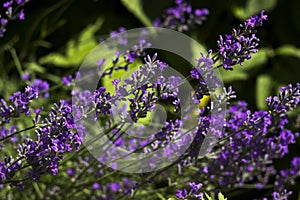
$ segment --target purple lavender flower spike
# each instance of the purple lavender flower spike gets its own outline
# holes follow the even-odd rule
[[[67,86],[70,86],[72,83],[73,79],[72,75],[68,75],[62,78],[62,80],[63,84]]]
[[[48,98],[49,96],[49,92],[46,91],[49,90],[49,83],[47,81],[39,80],[41,79],[37,79],[32,83],[31,83],[30,87],[31,85],[31,87],[36,89],[39,93],[41,93],[43,98]]]
[[[187,190],[185,188],[181,190],[177,190],[176,197],[180,199],[183,199],[188,196]]]
[[[223,65],[224,69],[229,70],[233,70],[232,66],[238,64],[242,65],[245,60],[249,60],[251,57],[251,53],[255,53],[258,51],[257,46],[258,48],[259,38],[257,38],[255,34],[256,32],[255,28],[263,25],[263,21],[267,20],[267,14],[266,16],[262,10],[260,16],[255,15],[246,20],[243,24],[240,24],[239,28],[233,29],[232,34],[227,34],[224,36],[220,35],[219,41],[217,41],[219,49],[219,55]]]
[[[153,26],[158,27],[168,28],[176,30],[180,32],[187,31],[189,30],[189,28],[197,25],[201,25],[206,19],[209,12],[207,8],[193,10],[191,5],[188,3],[184,1],[175,1],[176,6],[174,7],[168,8],[162,16],[161,18],[154,19]]]
[[[19,92],[21,91],[16,92],[11,96],[9,98],[10,104],[8,103],[3,99],[0,100],[0,120],[1,118],[0,125],[1,125],[5,123],[9,123],[11,117],[19,117],[21,113],[25,113],[28,117],[30,113],[30,104],[33,99],[37,99],[38,97],[38,91],[35,89],[29,86],[27,86],[24,93]]]
[[[58,169],[59,163],[63,158],[63,154],[72,150],[78,150],[82,142],[84,134],[78,130],[81,130],[77,122],[76,125],[72,113],[72,107],[68,101],[61,101],[59,105],[55,104],[51,112],[42,123],[44,125],[37,128],[35,132],[37,140],[27,139],[24,144],[19,145],[18,150],[20,157],[25,159],[32,169],[28,175],[34,181],[39,179],[40,175],[47,173],[54,175],[58,174]]]
[[[180,189],[182,190],[177,190],[176,197],[180,199],[189,199],[189,198],[202,200],[203,198],[204,193],[198,191],[202,188],[203,184],[201,183],[196,184],[195,182],[190,182],[188,184],[190,188],[188,191],[186,188]]]
[[[99,116],[97,115],[102,114],[107,115],[111,113],[112,102],[112,98],[109,92],[106,92],[106,89],[103,87],[101,87],[95,91],[94,94],[94,100],[96,107],[96,116]]]
[[[0,14],[0,38],[4,36],[4,34],[6,31],[6,26],[9,21],[18,19],[22,21],[23,20],[25,20],[25,14],[24,9],[20,9],[19,11],[20,6],[22,8],[25,4],[29,2],[29,0],[19,0],[13,1],[15,0],[11,0],[9,1],[4,1],[1,6],[3,11],[4,14],[5,12],[5,15],[1,16]]]

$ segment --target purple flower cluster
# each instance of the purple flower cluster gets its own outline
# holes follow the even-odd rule
[[[284,189],[286,184],[294,185],[295,183],[295,178],[299,176],[300,174],[300,157],[294,157],[292,160],[289,168],[280,170],[277,176],[276,177],[277,181],[276,179],[275,185],[277,188]]]
[[[279,97],[269,97],[267,98],[267,102],[269,109],[273,111],[275,113],[285,113],[288,111],[292,110],[299,104],[300,100],[300,85],[298,82],[294,88],[291,83],[285,87],[280,88],[280,92]]]
[[[103,87],[101,87],[95,91],[94,94],[94,101],[96,105],[96,116],[97,118],[99,114],[102,114],[107,115],[111,113],[112,102],[112,98],[109,92],[106,92],[106,89]]]
[[[19,7],[23,7],[25,4],[29,2],[29,0],[7,0],[9,1],[4,1],[2,5],[3,11],[3,13],[0,13],[0,38],[3,37],[6,30],[7,23],[11,20],[15,20],[17,19],[21,20],[25,20],[25,16],[24,9],[18,10]],[[1,16],[1,14],[4,14],[4,16]]]
[[[196,86],[194,98],[196,103],[200,103],[200,101],[203,97],[203,95],[207,95],[209,94],[209,90],[212,92],[222,85],[221,84],[219,78],[215,75],[214,71],[213,66],[216,62],[216,60],[211,58],[210,59],[212,52],[211,49],[206,56],[202,53],[201,52],[201,56],[202,57],[197,60],[198,64],[190,71],[190,76],[195,79],[199,80],[199,82]],[[209,89],[208,87],[209,84]]]
[[[204,193],[199,191],[202,188],[203,184],[201,183],[196,184],[195,182],[191,182],[187,185],[189,185],[190,189],[188,190],[184,188],[179,190],[177,190],[176,197],[180,199],[190,199],[190,198],[202,200],[203,198]]]
[[[28,138],[25,143],[19,146],[18,150],[20,158],[24,159],[32,168],[28,173],[31,180],[35,181],[39,180],[41,174],[48,173],[54,175],[58,173],[58,169],[59,161],[63,159],[63,155],[65,152],[69,152],[74,149],[79,150],[80,145],[82,141],[84,134],[82,131],[82,127],[76,127],[78,126],[74,121],[72,114],[72,108],[69,102],[65,101],[61,101],[59,105],[55,105],[52,109],[52,111],[46,118],[39,127],[35,131],[37,139],[35,140]]]
[[[248,19],[236,29],[233,29],[232,34],[227,34],[224,36],[220,35],[220,38],[217,43],[218,43],[219,50],[218,52],[222,62],[224,69],[232,70],[232,66],[238,64],[242,64],[245,60],[249,60],[251,57],[251,53],[255,53],[259,50],[257,48],[259,40],[256,36],[256,32],[255,28],[262,25],[263,21],[267,19],[267,15],[264,14],[264,11],[261,11],[260,16],[252,16]]]
[[[272,194],[273,200],[287,200],[290,198],[288,197],[292,195],[292,191],[288,191],[285,189],[284,191],[280,192],[273,192]],[[265,200],[264,198],[263,200]]]
[[[10,179],[11,178],[15,175],[15,172],[21,168],[21,160],[15,161],[10,157],[7,158],[3,161],[5,162],[1,161],[0,162],[0,181],[3,182]]]
[[[110,66],[98,74],[101,79],[96,89],[92,91],[76,87],[71,93],[73,100],[61,100],[51,108],[49,115],[40,115],[43,108],[33,109],[30,104],[33,99],[49,97],[49,85],[46,81],[35,79],[23,92],[17,92],[10,97],[8,103],[2,98],[0,102],[0,143],[10,138],[18,153],[15,157],[5,155],[0,164],[0,187],[7,183],[21,188],[26,181],[40,181],[43,174],[57,175],[66,154],[76,149],[75,156],[64,162],[63,174],[69,178],[71,184],[66,188],[70,194],[66,194],[65,187],[59,184],[42,190],[49,198],[74,197],[79,193],[85,193],[86,189],[90,198],[97,199],[113,199],[132,198],[146,182],[154,182],[156,172],[142,174],[139,178],[143,181],[140,185],[130,178],[122,178],[109,176],[112,171],[97,161],[112,162],[112,169],[121,164],[110,159],[117,158],[117,149],[127,149],[120,153],[128,159],[132,153],[139,152],[141,162],[145,160],[144,155],[153,157],[152,161],[142,166],[149,165],[152,170],[162,161],[172,160],[172,155],[179,155],[186,142],[191,142],[189,148],[184,150],[183,156],[174,162],[182,172],[192,166],[197,172],[197,179],[202,181],[197,184],[194,176],[188,176],[183,182],[189,182],[187,188],[177,190],[176,197],[180,199],[204,199],[206,185],[213,189],[220,188],[240,187],[249,183],[260,189],[269,183],[276,192],[272,193],[273,200],[286,199],[292,194],[285,189],[287,184],[295,184],[295,180],[300,174],[300,157],[294,157],[289,168],[279,170],[273,165],[274,159],[281,159],[289,153],[289,146],[294,143],[299,134],[288,129],[288,111],[292,111],[300,102],[300,84],[286,86],[280,90],[279,96],[267,98],[268,110],[251,111],[246,102],[240,101],[230,106],[227,113],[221,107],[227,105],[227,101],[237,96],[230,86],[218,95],[217,90],[222,84],[214,73],[214,66],[219,59],[225,69],[232,69],[233,65],[240,64],[251,57],[251,53],[256,53],[259,40],[256,36],[256,30],[267,18],[263,11],[257,16],[252,16],[229,35],[221,36],[218,42],[219,50],[214,57],[211,50],[207,55],[201,54],[197,65],[190,72],[190,77],[197,81],[194,95],[188,94],[195,104],[182,106],[180,97],[182,78],[178,76],[167,76],[168,64],[157,59],[157,54],[147,55],[145,49],[151,46],[142,36],[136,45],[124,51],[116,51],[111,65],[106,65],[108,61],[104,57],[97,62],[99,71],[105,66]],[[167,9],[163,16],[155,21],[153,25],[187,32],[191,26],[202,24],[208,14],[208,9],[193,9],[190,4],[180,0],[176,0],[176,7]],[[102,125],[101,134],[109,137],[109,141],[104,144],[91,146],[104,150],[96,160],[88,154],[88,145],[85,149],[82,144],[86,131],[82,121],[87,118],[97,121]],[[112,77],[114,72],[120,70],[128,71],[129,65],[144,57],[144,63],[126,79],[116,79],[112,81],[115,91],[110,93],[100,83],[105,76]],[[144,117],[161,103],[167,105],[166,120],[158,127],[146,127],[137,122]],[[14,5],[23,5],[29,1],[21,0],[4,2],[3,7],[7,9],[7,19],[1,18],[2,27],[6,26],[7,20],[18,18],[24,20],[23,10],[16,14],[11,13]],[[17,132],[18,127],[8,123],[13,122],[11,118],[18,117],[23,113],[28,116],[33,113],[33,126]],[[125,28],[122,27],[110,34],[117,48],[127,46],[129,42]],[[201,101],[204,95],[210,95],[215,101],[209,105],[185,115],[179,116]],[[62,85],[75,86],[73,75],[67,75],[62,80]],[[191,127],[183,127],[183,124],[196,117],[196,123]],[[205,141],[209,153],[205,157],[200,153]],[[112,116],[117,113],[122,122],[116,124]],[[137,126],[127,132],[138,137],[126,137],[124,133],[133,126]],[[150,137],[137,138],[144,135],[146,129],[152,133]],[[28,131],[28,134],[15,138],[15,134]],[[222,131],[210,124],[221,126]],[[22,80],[28,80],[30,76],[24,76]],[[173,176],[168,173],[162,174],[161,179],[166,175]],[[96,138],[92,137],[90,143],[95,142]],[[5,29],[1,28],[0,35],[4,33]],[[33,128],[35,134],[29,135]],[[111,149],[112,143],[116,147]],[[223,119],[224,114],[228,120]],[[163,151],[159,151],[163,146]]]
[[[298,84],[295,86],[289,85],[281,89],[279,97],[269,97],[267,101],[276,103],[269,103],[269,110],[252,112],[247,107],[247,103],[241,101],[229,107],[228,119],[225,126],[225,132],[221,135],[217,135],[220,138],[219,149],[214,157],[204,166],[200,166],[201,173],[205,174],[205,180],[210,180],[209,182],[225,187],[243,186],[243,184],[251,182],[255,180],[261,183],[256,186],[260,189],[261,185],[269,184],[270,178],[276,176],[278,172],[272,164],[274,159],[280,159],[289,153],[289,145],[295,143],[295,138],[300,135],[297,133],[293,133],[285,127],[288,122],[286,111],[294,109],[299,102],[300,97],[299,94],[300,89]],[[285,184],[290,182],[286,180],[292,180],[299,175],[299,158],[294,158],[290,169],[280,171],[281,177],[274,186],[276,188],[283,188]]]
[[[68,76],[64,76],[62,79],[63,84],[66,86],[71,86],[71,84],[73,80],[73,79],[72,75],[66,75]]]
[[[49,91],[48,93],[49,87],[49,83],[46,81],[41,80],[39,79],[35,79],[33,83],[32,82],[30,86],[35,89],[40,93],[43,98],[48,98],[49,96]]]
[[[120,85],[120,80],[114,80],[113,83],[115,86],[116,95],[116,99],[123,100],[128,100],[124,97],[128,97],[129,102],[130,110],[129,114],[132,121],[136,123],[139,118],[145,118],[148,112],[153,110],[156,102],[160,99],[173,99],[172,103],[175,107],[176,110],[180,102],[177,98],[178,86],[181,81],[180,77],[173,76],[167,77],[169,78],[164,77],[163,72],[168,66],[166,63],[156,60],[157,54],[153,54],[155,55],[151,58],[149,55],[145,57],[145,65],[141,66],[138,70],[133,73],[130,78],[126,78],[123,85]],[[156,95],[157,89],[160,95]],[[129,96],[132,95],[133,97]]]
[[[18,140],[18,139],[15,135],[16,131],[17,133],[18,127],[16,125],[12,125],[8,128],[6,128],[2,126],[0,126],[0,140],[2,141],[6,139],[4,138],[12,138],[9,140],[13,143],[17,142]],[[4,149],[5,147],[5,143],[3,143],[0,145],[0,149]]]
[[[152,24],[156,27],[160,27],[173,29],[179,31],[179,32],[188,31],[190,27],[192,27],[196,25],[200,25],[205,21],[208,14],[209,14],[209,10],[205,8],[201,9],[193,9],[191,5],[183,0],[175,0],[176,6],[171,8],[168,8],[162,16],[161,18],[157,18]]]
[[[0,125],[2,125],[5,123],[9,123],[12,117],[19,117],[21,113],[25,113],[28,117],[30,114],[30,104],[33,99],[37,99],[38,97],[38,90],[32,87],[29,86],[25,88],[25,92],[23,94],[19,91],[15,93],[10,97],[9,98],[9,104],[3,99],[1,99],[0,106],[0,116],[1,120],[0,121]]]
[[[115,71],[122,70],[127,71],[130,64],[134,63],[136,59],[144,57],[146,55],[145,50],[146,49],[152,46],[151,45],[150,43],[146,41],[144,37],[147,32],[143,30],[140,34],[140,37],[136,43],[136,44],[125,50],[120,50],[125,48],[123,47],[128,47],[128,37],[126,33],[126,29],[122,27],[118,31],[114,31],[110,33],[111,38],[110,42],[109,49],[116,49],[116,52],[114,54],[115,58],[112,58],[112,66],[104,69],[102,69],[103,65],[107,62],[105,58],[98,60],[98,68],[101,72],[100,74],[100,78],[103,78],[105,76],[109,76],[111,77],[113,72]],[[125,61],[125,64],[124,62],[120,61]]]

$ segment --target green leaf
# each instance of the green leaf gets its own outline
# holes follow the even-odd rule
[[[276,59],[272,60],[273,68],[272,66],[272,71],[268,72],[271,74],[274,81],[282,85],[283,86],[288,84],[291,83],[295,84],[295,83],[299,82],[299,72],[300,74],[299,61],[300,59],[296,57],[290,56],[279,56],[281,57],[276,57]]]
[[[225,198],[223,194],[220,192],[218,194],[218,200],[227,200],[227,198]]]
[[[241,68],[241,70],[243,70],[249,72],[253,72],[253,70],[256,70],[268,62],[268,55],[269,55],[271,50],[266,48],[262,48],[256,53],[252,54],[252,58],[250,60],[246,60]]]
[[[225,70],[221,69],[223,70],[220,70],[221,75],[224,82],[229,82],[241,80],[245,80],[248,79],[248,75],[245,71],[241,70],[234,69],[233,71],[229,71]]]
[[[99,28],[101,27],[103,23],[103,19],[99,18],[94,24],[90,25],[82,31],[80,35],[78,40],[73,39],[68,42],[66,47],[65,54],[57,53],[52,53],[44,57],[40,58],[39,63],[42,64],[49,64],[54,65],[60,67],[67,67],[78,66],[83,60],[98,44],[97,40],[95,39],[94,35]]]
[[[248,0],[245,7],[235,7],[233,8],[233,12],[236,17],[241,19],[244,20],[255,14],[259,13],[262,10],[269,11],[273,9],[276,5],[277,4],[277,0]]]
[[[144,11],[143,10],[142,4],[141,0],[121,0],[122,4],[132,13],[146,26],[152,27],[153,26],[149,18],[146,16]]]
[[[32,72],[45,73],[46,69],[42,66],[35,62],[28,62],[30,63],[26,63],[25,66],[26,70],[30,72]]]
[[[266,99],[268,97],[271,95],[272,95],[273,83],[271,76],[267,74],[261,74],[256,80],[256,104],[259,109],[265,109],[267,108]]]
[[[206,192],[204,193],[206,198],[208,199],[206,200],[213,200],[212,197],[210,197]]]
[[[286,56],[293,56],[299,58],[300,58],[300,48],[296,48],[295,46],[291,45],[285,45],[283,46],[282,46],[276,49],[275,51],[275,55]]]
[[[162,200],[166,200],[168,199],[164,198],[162,194],[158,193],[155,194],[158,196],[158,199]]]
[[[0,75],[0,90],[1,98],[7,98],[12,94],[17,91],[20,86],[23,83],[20,81],[15,81],[14,79],[10,79],[9,76]]]

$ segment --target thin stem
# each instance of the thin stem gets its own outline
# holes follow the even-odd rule
[[[125,155],[110,161],[107,163],[105,164],[108,164],[112,162],[117,161],[120,159],[124,158],[129,155],[138,151],[150,145],[157,140],[155,140],[155,139],[153,140],[147,144],[136,149],[128,154]],[[75,192],[74,192],[69,195],[73,195],[76,194],[82,190],[78,189],[84,186],[87,186],[93,183],[85,183],[87,184],[78,185],[77,187],[73,187],[76,189]],[[118,171],[114,171],[101,177],[95,182],[97,182],[107,177],[112,174],[116,173]],[[135,164],[136,163],[132,163],[130,164],[125,166],[121,169],[118,170],[120,170],[125,169]],[[186,133],[187,133],[194,129],[196,127],[192,127],[192,128],[186,131]],[[180,161],[183,159],[184,159],[188,156],[186,155],[182,157]],[[80,173],[82,174],[78,176],[80,176],[84,173]],[[151,153],[150,155],[147,156],[151,156]],[[179,162],[174,163],[176,164]],[[103,165],[102,169],[104,167]],[[89,167],[85,168],[88,169],[88,168]],[[172,166],[174,165],[173,163]],[[95,161],[97,161],[96,159]],[[168,168],[167,166],[166,168]],[[86,171],[85,169],[84,171]],[[74,182],[76,182],[75,180]]]
[[[77,177],[74,182],[74,185],[77,181],[78,180],[79,180],[86,171],[91,168],[94,164],[98,162],[98,160],[96,159],[94,160],[80,173]],[[109,139],[110,141],[112,137],[113,138],[119,131],[123,126],[124,124],[119,128],[118,132],[117,130],[115,134],[114,132],[114,135]],[[104,152],[108,150],[106,149],[105,149]],[[109,148],[111,145],[108,147]]]
[[[84,142],[84,146],[87,146],[92,144],[96,141],[102,138],[102,137],[110,132],[118,126],[118,124],[116,124],[114,125],[108,129],[102,134],[100,134],[86,142],[85,144]],[[63,162],[61,163],[63,164],[68,161],[75,157],[76,156],[82,153],[88,149],[86,148],[79,148],[81,149],[68,158]]]
[[[64,85],[65,84],[61,83],[52,87],[47,90],[40,92],[43,93],[53,91],[57,89],[58,89]]]
[[[12,137],[23,132],[30,130],[37,127],[38,126],[34,125],[32,126],[19,131],[15,132],[14,133],[4,137],[0,139],[0,142],[2,142],[7,139]]]
[[[92,161],[89,165],[85,167],[81,173],[77,176],[73,182],[73,184],[68,188],[71,189],[69,188],[74,188],[74,187],[76,183],[84,174],[87,170],[91,168],[94,164],[98,162],[98,160],[96,159]],[[114,135],[110,138],[112,138],[121,130],[124,125],[124,122],[115,134],[114,132]],[[111,128],[109,129],[102,135],[101,134],[101,138],[104,134],[105,135],[115,128]],[[93,140],[93,142],[95,141],[97,140]]]
[[[13,47],[9,45],[8,48],[9,52],[10,52],[13,59],[18,72],[21,78],[23,77],[24,73],[23,69],[22,68],[20,60],[14,47]],[[28,81],[25,82],[29,83]]]
[[[19,161],[23,159],[24,158],[20,157],[14,161],[9,167],[11,167]]]
[[[29,180],[29,178],[25,178],[23,179],[17,180],[13,180],[2,182],[0,182],[2,184],[6,184],[17,183],[24,182]]]
[[[149,178],[148,178],[135,188],[135,190],[132,195],[131,197],[134,197],[138,190],[147,183],[158,176],[159,175],[167,170],[180,162],[184,159],[187,158],[188,155],[186,155],[182,157],[175,162],[161,170],[149,176]],[[122,195],[122,196],[117,199],[123,199],[127,196],[126,195]]]
[[[247,129],[253,129],[254,127],[254,125],[250,126],[245,125],[244,127],[239,130],[228,135],[214,143],[213,145],[219,144],[220,143],[237,134],[238,133]],[[266,117],[269,113],[267,113],[265,114],[254,122],[257,122],[255,123],[259,122]]]
[[[89,183],[91,182],[80,185],[74,187],[75,190],[70,194],[68,196],[72,197],[80,192],[82,192],[82,190],[78,188],[89,186],[91,183]],[[98,179],[94,182],[98,182],[104,179],[105,178],[110,176],[116,173],[118,171],[113,171],[111,172],[106,174],[102,176]]]

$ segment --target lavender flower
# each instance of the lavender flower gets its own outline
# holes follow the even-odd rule
[[[232,66],[238,64],[242,64],[245,60],[249,60],[251,57],[251,53],[255,53],[258,51],[257,46],[258,46],[259,38],[257,38],[255,34],[256,32],[255,28],[262,25],[263,21],[267,19],[267,15],[264,14],[264,11],[261,11],[260,16],[252,16],[244,22],[244,23],[240,25],[238,29],[233,29],[232,34],[227,34],[224,36],[220,35],[220,39],[218,41],[219,53],[224,69],[232,70]]]
[[[110,37],[114,38],[112,39],[116,38],[117,39],[116,44],[124,46],[127,45],[128,41],[126,35],[121,35],[124,37],[120,37],[120,35],[118,34],[126,32],[126,29],[123,27],[121,27],[117,30],[119,31],[113,31],[110,33]]]
[[[182,0],[175,0],[176,6],[171,8],[168,8],[162,16],[161,18],[157,18],[152,24],[156,27],[160,27],[173,29],[179,31],[179,32],[188,31],[190,27],[192,27],[196,25],[201,25],[206,19],[206,17],[209,13],[208,9],[205,8],[201,9],[192,9],[192,6],[188,3]]]
[[[98,183],[94,183],[92,187],[93,187],[94,190],[97,190],[101,188],[101,185]]]
[[[198,60],[197,58],[198,63],[190,72],[191,77],[195,79],[199,80],[199,82],[196,86],[194,98],[195,102],[199,104],[204,95],[208,95],[210,90],[212,92],[216,89],[221,86],[219,79],[214,73],[213,65],[215,64],[216,60],[211,58],[212,50],[209,50],[208,54],[206,56],[202,53],[201,52],[201,56]],[[208,83],[209,85],[209,90],[208,88]]]
[[[8,0],[10,1],[6,1],[2,4],[4,13],[5,13],[5,16],[1,16],[0,14],[0,38],[3,37],[5,32],[6,32],[6,28],[8,21],[13,20],[19,19],[20,20],[25,20],[25,16],[24,9],[19,10],[19,7],[23,7],[25,4],[29,2],[29,0]]]
[[[19,91],[13,94],[9,99],[10,101],[10,105],[3,99],[1,99],[0,110],[0,115],[1,119],[0,124],[1,125],[5,123],[9,123],[11,119],[11,117],[19,117],[21,113],[25,113],[28,116],[30,113],[30,104],[33,99],[37,99],[38,97],[38,92],[37,90],[29,86],[25,88],[25,92],[23,94]]]
[[[188,196],[188,193],[186,189],[184,188],[185,189],[177,190],[176,197],[180,199],[183,199]]]
[[[241,186],[248,181],[256,180],[263,184],[268,184],[271,177],[275,176],[277,171],[272,164],[274,159],[283,158],[289,151],[289,145],[295,143],[295,138],[300,135],[297,133],[293,133],[285,127],[288,121],[286,112],[294,109],[299,102],[299,83],[295,86],[289,85],[281,89],[279,97],[269,97],[267,100],[269,107],[269,111],[257,111],[252,113],[247,107],[246,102],[240,102],[229,107],[228,120],[225,127],[225,132],[217,137],[225,138],[227,142],[220,146],[220,151],[216,154],[216,158],[211,160],[208,165],[200,168],[203,173],[207,175],[206,178],[215,179],[221,187],[227,187],[237,185]],[[292,166],[291,170],[285,170],[281,171],[283,177],[294,177],[299,175],[298,160],[296,157],[292,162]],[[278,181],[277,185],[281,186],[288,181]],[[259,170],[259,174],[254,173]]]
[[[184,188],[185,189],[177,190],[176,197],[180,199],[188,199],[193,198],[197,199],[202,200],[203,198],[204,193],[198,191],[202,188],[203,184],[201,183],[196,184],[195,182],[191,182],[187,185],[189,185],[190,189],[188,190]]]
[[[276,177],[275,185],[278,189],[282,190],[285,188],[285,184],[295,185],[295,178],[299,177],[300,175],[300,157],[294,157],[291,162],[289,168],[280,170],[279,174]]]
[[[33,84],[32,82],[30,86],[35,89],[41,94],[42,94],[43,99],[44,98],[48,98],[49,96],[49,92],[46,91],[49,90],[49,83],[47,81],[39,80],[41,79],[37,79],[35,80],[34,80]]]
[[[152,58],[149,55],[145,57],[145,65],[141,66],[140,69],[132,74],[131,77],[124,80],[124,85],[120,85],[118,80],[114,80],[113,83],[115,87],[116,94],[115,98],[123,101],[128,99],[124,97],[128,97],[130,93],[133,97],[128,98],[130,109],[129,113],[130,117],[133,122],[137,122],[138,119],[146,117],[147,113],[148,112],[153,110],[156,102],[159,97],[156,96],[155,90],[158,89],[162,99],[172,98],[176,98],[178,89],[176,87],[180,82],[180,78],[172,76],[167,79],[162,76],[162,73],[167,66],[166,64],[156,59],[157,55],[156,53]],[[174,100],[175,107],[178,106],[179,101]],[[170,89],[175,88],[172,90]]]
[[[12,157],[7,157],[9,158],[5,158],[4,161],[0,161],[0,183],[2,183],[6,181],[7,180],[9,180],[14,177],[16,172],[22,167],[22,163],[21,160],[19,160],[15,161]]]
[[[25,73],[22,77],[22,80],[26,81],[30,79],[30,74],[29,73]]]
[[[290,191],[284,190],[284,191],[280,193],[278,192],[273,192],[272,194],[273,200],[288,200],[288,197],[292,195],[292,191]]]
[[[80,129],[77,124],[75,124],[72,114],[72,109],[70,105],[65,101],[61,101],[59,105],[54,105],[56,106],[52,108],[52,112],[48,116],[43,123],[44,125],[37,128],[35,132],[37,137],[37,140],[28,139],[23,145],[19,145],[18,151],[20,157],[25,159],[32,168],[29,172],[29,177],[34,181],[38,180],[41,174],[48,173],[55,175],[57,174],[58,170],[59,161],[63,159],[63,155],[65,152],[69,152],[74,149],[78,150],[82,141],[84,133],[79,131]]]
[[[112,104],[112,98],[110,94],[111,93],[107,93],[105,88],[103,87],[101,87],[95,91],[94,94],[94,100],[96,107],[95,105],[96,112],[96,116],[97,118],[99,114],[102,114],[107,115],[111,113],[110,108],[111,110]]]
[[[15,136],[14,135],[17,131],[18,127],[14,125],[11,125],[10,128],[6,128],[2,126],[0,126],[0,139],[2,140],[6,138],[12,138],[9,140],[13,143],[16,143],[18,140],[19,139]],[[0,149],[4,149],[5,147],[5,143],[2,143],[0,147]]]
[[[276,113],[286,113],[286,112],[294,109],[300,102],[300,85],[298,82],[294,88],[291,83],[285,87],[280,88],[280,92],[279,97],[268,97],[267,100],[268,105],[269,109]]]
[[[68,75],[62,78],[62,80],[63,84],[67,86],[70,86],[73,80],[73,79],[72,75]]]
[[[114,66],[104,69],[105,70],[100,70],[103,66],[104,63],[107,62],[105,58],[99,60],[97,64],[98,68],[101,72],[99,75],[101,80],[104,76],[109,76],[111,77],[113,72],[115,71],[122,70],[127,71],[130,64],[132,64],[136,59],[144,57],[146,55],[145,50],[151,46],[151,44],[144,39],[143,38],[143,34],[145,33],[141,33],[141,39],[137,41],[137,44],[132,46],[132,47],[124,51],[120,51],[115,52],[115,56],[112,60],[112,65]],[[125,31],[123,27],[120,32],[115,31],[111,33],[112,39],[116,38],[115,44],[112,45],[108,48],[114,48],[119,49],[114,46],[122,45],[120,46],[126,46],[127,42],[127,38],[128,39],[126,34],[119,34]],[[125,60],[125,65],[124,63],[120,64],[121,59]]]
[[[65,154],[75,150],[77,157],[72,157],[67,161],[62,178],[66,175],[71,184],[66,189],[64,184],[47,188],[38,186],[34,189],[38,195],[58,199],[60,194],[67,199],[76,197],[85,198],[77,194],[81,192],[93,199],[113,199],[136,198],[132,195],[139,195],[138,187],[144,184],[139,185],[130,178],[109,177],[111,170],[96,161],[100,160],[107,162],[115,152],[112,148],[108,149],[102,146],[98,147],[106,150],[96,159],[92,158],[82,144],[85,132],[81,119],[89,118],[91,112],[96,114],[90,117],[94,120],[100,119],[106,130],[104,134],[112,139],[107,146],[114,143],[117,148],[125,149],[121,154],[126,156],[138,151],[148,155],[155,155],[148,165],[153,168],[161,160],[167,160],[179,151],[186,141],[191,141],[191,134],[195,136],[191,146],[178,161],[177,167],[188,167],[178,171],[188,174],[187,179],[195,177],[188,170],[189,165],[200,172],[196,174],[202,183],[197,183],[190,179],[187,187],[176,191],[176,197],[180,199],[203,199],[204,184],[213,189],[223,187],[240,187],[247,183],[253,183],[259,190],[275,179],[274,189],[278,192],[272,193],[273,199],[286,199],[292,194],[284,189],[286,184],[293,184],[300,171],[300,157],[294,157],[289,168],[277,171],[272,160],[281,158],[289,153],[289,145],[294,143],[298,135],[287,128],[288,120],[287,112],[293,110],[300,102],[300,85],[283,87],[278,97],[267,98],[268,110],[251,111],[246,102],[241,101],[228,107],[227,122],[219,120],[218,115],[210,111],[217,111],[228,100],[235,97],[235,93],[230,86],[222,95],[210,94],[217,102],[197,111],[197,125],[183,135],[181,129],[186,130],[183,124],[194,116],[185,116],[180,119],[176,116],[189,108],[182,108],[178,85],[182,83],[181,78],[176,76],[166,77],[163,72],[169,66],[157,59],[157,53],[152,56],[146,55],[145,49],[151,45],[141,38],[136,45],[125,51],[117,52],[112,60],[112,66],[101,72],[100,77],[111,76],[118,70],[125,70],[138,59],[144,57],[144,64],[126,80],[114,80],[115,93],[111,94],[99,83],[95,91],[72,89],[72,105],[70,100],[62,100],[51,108],[50,114],[44,117],[40,113],[43,108],[33,109],[29,104],[39,96],[47,99],[49,95],[49,85],[46,81],[36,80],[22,93],[17,91],[7,102],[1,98],[0,109],[0,140],[16,132],[18,127],[8,124],[13,117],[19,117],[22,112],[29,116],[33,110],[34,136],[24,135],[12,139],[12,146],[16,146],[14,142],[19,141],[17,158],[6,157],[0,161],[0,185],[8,183],[12,186],[22,187],[26,181],[39,181],[44,174],[56,175],[61,168]],[[258,39],[255,35],[255,28],[261,25],[267,18],[262,11],[260,16],[253,16],[230,35],[220,36],[219,51],[216,56],[212,56],[212,51],[198,59],[198,65],[191,70],[190,76],[197,80],[194,100],[197,105],[203,96],[219,88],[221,84],[213,73],[215,65],[220,58],[225,69],[231,69],[233,65],[242,63],[257,51]],[[110,115],[121,112],[122,125],[129,122],[130,126],[153,110],[160,101],[169,103],[174,110],[159,130],[150,129],[152,134],[148,139],[121,138],[125,132],[118,124],[111,127],[113,120]],[[176,0],[176,7],[167,9],[165,15],[154,23],[157,26],[170,28],[181,31],[188,31],[189,27],[203,23],[208,13],[207,9],[192,9],[191,5],[181,0]],[[7,14],[11,19],[1,18],[2,25],[13,19],[14,12],[12,8],[16,4],[23,6],[27,0],[5,1],[3,7],[7,9]],[[204,138],[211,135],[213,139],[209,142],[213,147],[212,152],[197,163]],[[116,39],[115,46],[126,46],[129,42],[124,27],[110,34],[113,39],[121,32],[122,36]],[[147,183],[156,181],[157,174],[161,175],[159,181],[172,173],[162,173],[164,169],[158,173],[140,175],[140,179]],[[224,132],[211,128],[209,124],[216,121],[224,128]],[[69,75],[61,80],[67,86],[73,85],[73,77]],[[128,132],[142,135],[146,127],[140,126]],[[99,70],[103,68],[107,61],[103,58],[97,62]],[[17,16],[20,20],[24,20],[24,11],[20,10]],[[126,101],[127,105],[114,109],[119,104]],[[166,147],[162,153],[155,153],[162,147]],[[206,80],[210,81],[209,89]],[[51,181],[52,175],[46,179]],[[23,80],[29,80],[26,75]],[[112,166],[120,165],[115,162]],[[16,179],[20,176],[25,179]]]

